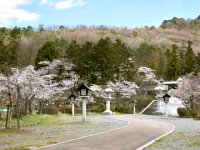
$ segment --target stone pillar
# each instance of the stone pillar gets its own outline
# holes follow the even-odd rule
[[[101,114],[106,115],[112,115],[113,113],[110,109],[110,102],[112,99],[111,93],[115,92],[110,88],[107,88],[103,91],[107,94],[106,99],[106,110]]]
[[[106,111],[109,112],[110,110],[110,100],[106,100]]]
[[[82,122],[86,122],[86,98],[82,98]]]
[[[165,117],[168,117],[167,108],[167,103],[165,103]]]
[[[72,109],[72,116],[74,116],[74,103],[71,103]]]
[[[133,104],[133,114],[135,114],[135,104]]]
[[[113,113],[110,109],[110,99],[107,99],[106,102],[106,110],[101,114],[106,115],[112,115]]]

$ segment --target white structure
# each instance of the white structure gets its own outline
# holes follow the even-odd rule
[[[85,122],[86,122],[86,100],[87,98],[86,97],[82,97],[82,121]]]
[[[78,88],[80,96],[80,97],[82,100],[82,121],[85,122],[86,122],[86,110],[87,112],[86,108],[87,100],[89,97],[91,89],[86,85],[83,83],[78,87]]]
[[[171,97],[169,100],[169,102],[166,107],[167,107],[167,111],[166,109],[165,111],[165,104],[164,101],[160,100],[162,101],[158,101],[158,106],[157,111],[163,113],[161,114],[165,114],[165,112],[166,111],[166,114],[169,116],[178,116],[177,109],[180,107],[185,107],[182,102],[183,101],[175,97]]]
[[[75,113],[74,112],[74,107],[75,101],[70,101],[70,102],[72,109],[72,115],[73,117]]]
[[[101,114],[106,115],[112,115],[113,113],[110,109],[110,103],[112,99],[111,93],[115,92],[110,88],[107,88],[103,91],[105,91],[106,94],[107,92],[106,103],[106,110]]]
[[[169,90],[170,88],[178,85],[179,81],[179,80],[177,81],[168,81],[162,82],[164,81],[159,82],[157,87],[155,87],[156,95],[156,99],[151,102],[140,114],[144,113],[147,114],[156,114],[160,115],[163,114],[171,116],[178,116],[177,109],[180,107],[186,107],[183,104],[182,100],[178,98],[171,96],[173,97],[169,98],[169,102],[167,104],[164,102],[162,97],[163,97],[165,93],[166,93],[170,94],[171,90]]]

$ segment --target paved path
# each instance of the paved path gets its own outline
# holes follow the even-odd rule
[[[160,122],[141,119],[137,119],[129,116],[112,116],[112,118],[117,119],[123,120],[129,122],[129,125],[123,128],[103,134],[92,136],[85,138],[68,142],[63,143],[41,148],[43,150],[134,150],[141,146],[162,135],[165,134],[171,130],[172,130],[172,126],[169,124],[164,123]]]

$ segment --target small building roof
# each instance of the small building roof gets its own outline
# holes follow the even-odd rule
[[[83,89],[87,89],[91,91],[91,90],[86,84],[82,83],[77,89],[79,90]]]
[[[101,91],[102,89],[100,85],[96,85],[94,84],[91,86],[90,87],[91,90],[96,92],[97,91]]]
[[[154,89],[157,91],[163,91],[167,90],[167,87],[165,86],[160,85],[160,86],[155,87]]]
[[[58,76],[55,74],[50,74],[42,76],[43,78],[48,79],[52,79]]]
[[[110,93],[114,92],[114,90],[110,88],[107,88],[103,91]]]
[[[178,81],[164,81],[163,84],[166,85],[178,85]]]

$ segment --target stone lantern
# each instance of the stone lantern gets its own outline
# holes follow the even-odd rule
[[[80,98],[82,99],[82,121],[85,122],[86,122],[86,101],[90,94],[91,90],[88,86],[83,83],[78,87],[78,89]]]
[[[136,110],[135,106],[137,105],[137,101],[135,100],[132,101],[133,107],[133,114],[137,113],[136,112],[135,110]]]
[[[165,101],[165,115],[167,118],[167,104],[169,103],[169,99],[171,96],[166,93],[163,97],[162,96],[164,103]]]
[[[76,94],[75,96],[72,92],[71,94],[68,98],[70,99],[70,103],[72,108],[72,115],[73,117],[75,113],[74,112],[74,106],[76,102],[75,100],[76,98]]]
[[[114,92],[111,88],[107,88],[103,91],[107,94],[106,101],[106,110],[101,114],[106,115],[112,115],[113,113],[110,109],[110,101],[112,100],[112,96],[110,95]]]

